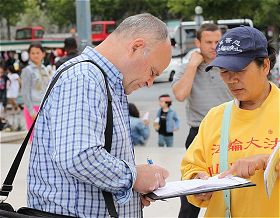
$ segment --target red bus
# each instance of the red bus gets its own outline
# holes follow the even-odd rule
[[[95,21],[93,22],[92,23],[92,32],[91,36],[92,42],[95,46],[96,45],[102,42],[109,34],[113,32],[116,27],[116,22],[114,21]]]
[[[42,39],[44,35],[44,28],[41,26],[29,26],[31,27],[26,27],[18,28],[16,31],[16,35],[15,39],[18,40],[22,40],[31,39],[29,40],[38,39]]]

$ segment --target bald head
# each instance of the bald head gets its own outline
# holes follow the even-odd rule
[[[115,35],[121,36],[123,38],[132,38],[141,37],[148,38],[154,41],[165,41],[168,37],[168,31],[165,23],[163,22],[159,19],[152,15],[148,13],[145,13],[136,15],[127,18],[117,27],[113,33]]]
[[[126,94],[129,94],[138,89],[144,86],[151,86],[156,76],[160,75],[170,62],[171,56],[171,45],[167,29],[165,23],[150,14],[140,14],[126,18],[116,29],[113,33],[108,36],[104,41],[95,48],[97,51],[105,57],[120,71],[123,76],[123,81],[122,81]]]

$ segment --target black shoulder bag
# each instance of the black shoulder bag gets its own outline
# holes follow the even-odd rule
[[[13,218],[22,217],[58,217],[68,217],[70,216],[59,215],[38,210],[31,208],[24,207],[20,208],[16,213],[12,206],[8,203],[3,202],[7,199],[9,194],[12,190],[12,185],[25,150],[39,113],[52,89],[62,73],[70,68],[76,64],[83,62],[89,62],[95,65],[102,73],[104,77],[106,86],[108,103],[107,114],[107,119],[105,133],[105,145],[104,147],[109,154],[111,150],[113,127],[112,101],[112,99],[107,80],[107,75],[104,71],[98,64],[91,60],[85,60],[80,62],[74,63],[66,67],[59,72],[55,77],[51,83],[45,95],[38,113],[18,152],[7,175],[5,180],[0,191],[0,195],[7,198],[4,200],[0,201],[0,217],[15,217]],[[112,193],[102,191],[106,206],[111,217],[118,217],[118,215],[114,203]],[[28,216],[21,215],[23,214]]]

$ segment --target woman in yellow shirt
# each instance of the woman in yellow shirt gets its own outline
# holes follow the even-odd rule
[[[234,101],[231,108],[227,153],[228,157],[227,168],[232,165],[236,167],[233,171],[241,176],[251,176],[250,179],[257,186],[248,188],[236,189],[230,191],[230,213],[232,217],[280,217],[279,206],[279,178],[277,181],[271,196],[267,198],[264,185],[264,171],[266,159],[276,145],[280,140],[280,91],[277,86],[269,82],[267,77],[275,63],[276,52],[268,43],[264,35],[256,28],[241,26],[228,31],[219,42],[216,49],[217,56],[206,69],[207,70],[217,66],[220,70],[220,75],[234,97]],[[181,166],[182,178],[187,179],[201,178],[206,179],[210,176],[212,176],[222,173],[220,169],[220,152],[221,128],[225,106],[229,103],[225,103],[211,109],[200,125],[198,134],[183,158]],[[224,199],[223,191],[210,193],[190,196],[187,198],[194,205],[200,207],[207,207],[205,217],[226,217],[227,200]],[[236,170],[239,166],[237,161],[245,158],[250,159],[253,164],[261,163],[256,168],[250,168],[251,172],[245,175]],[[249,170],[248,166],[242,169]]]

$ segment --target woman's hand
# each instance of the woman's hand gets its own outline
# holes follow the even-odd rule
[[[155,201],[151,199],[142,195],[140,195],[141,202],[142,204],[142,208],[149,206],[150,206],[151,202],[153,202]]]
[[[203,193],[194,195],[196,198],[202,201],[206,201],[210,199],[212,196],[212,192],[207,192],[209,193]],[[207,173],[203,172],[198,172],[200,173],[197,173],[195,177],[192,179],[201,179],[206,180],[210,177],[209,176]]]
[[[244,178],[248,178],[254,175],[257,169],[258,170],[265,170],[268,158],[269,158],[269,154],[259,154],[261,155],[256,155],[249,157],[237,160],[228,170],[222,173],[219,177],[219,178],[223,178],[227,176],[228,175],[235,175]]]

